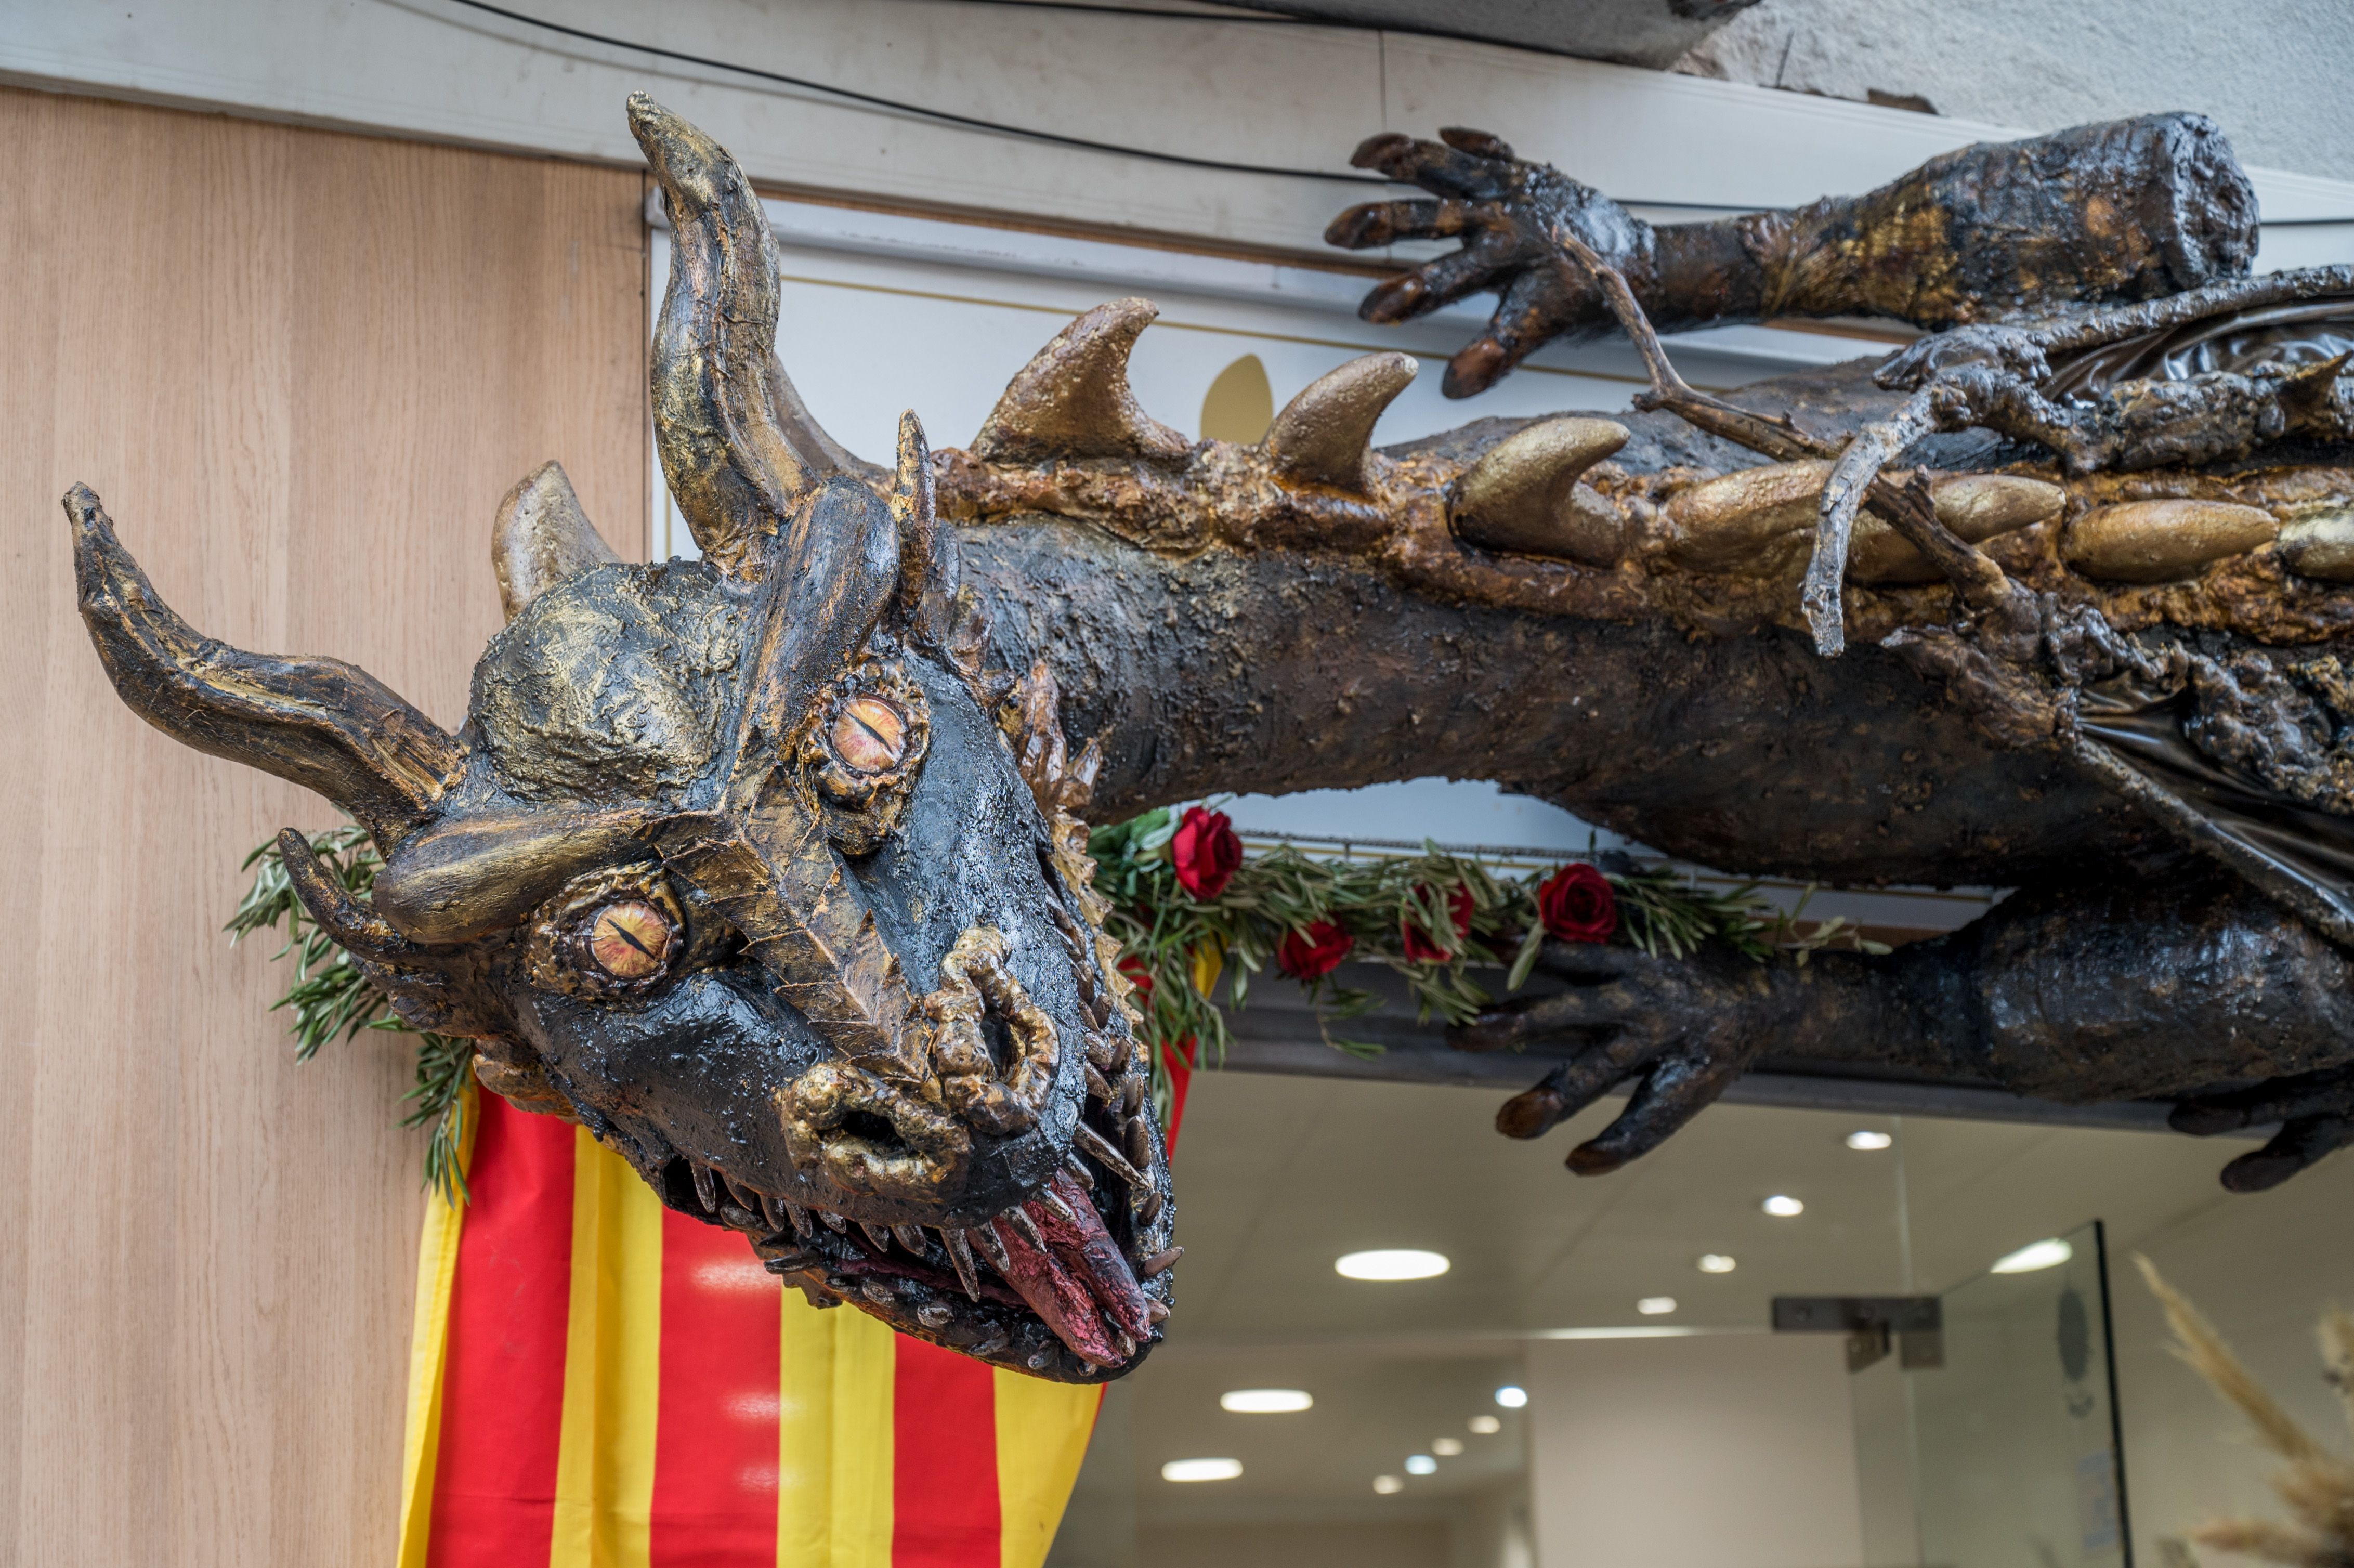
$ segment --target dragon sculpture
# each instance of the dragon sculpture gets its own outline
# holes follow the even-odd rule
[[[1308,387],[1254,446],[1188,441],[1137,406],[1124,367],[1152,306],[1121,300],[1079,316],[1017,376],[968,450],[930,452],[910,415],[892,471],[853,458],[817,428],[776,360],[775,246],[748,179],[714,142],[641,96],[629,108],[677,234],[650,374],[662,465],[702,558],[632,566],[605,546],[551,463],[505,498],[493,543],[508,621],[476,666],[468,722],[453,735],[349,664],[250,654],[198,636],[157,598],[88,489],[68,494],[83,617],[123,701],[175,739],[313,788],[368,830],[385,862],[369,903],[350,897],[291,831],[279,842],[302,904],[418,1025],[474,1039],[487,1088],[585,1126],[680,1211],[741,1231],[787,1283],[966,1354],[1068,1382],[1119,1376],[1160,1339],[1173,1289],[1172,1201],[1132,1002],[1106,938],[1079,811],[1113,819],[1209,791],[1350,786],[1437,772],[1501,781],[1691,862],[1838,884],[1972,883],[2019,889],[1969,928],[1881,956],[1826,953],[1807,966],[1549,945],[1540,986],[1457,1031],[1463,1049],[1523,1049],[1553,1067],[1499,1122],[1532,1138],[1623,1084],[1632,1099],[1569,1163],[1599,1173],[1651,1150],[1770,1050],[1852,1073],[1994,1085],[2060,1100],[2165,1098],[2186,1130],[2281,1124],[2225,1184],[2265,1187],[2354,1138],[2354,672],[2338,650],[2354,630],[2354,270],[2253,276],[2254,199],[2214,127],[2178,114],[1954,153],[1878,193],[1729,222],[1658,228],[1479,132],[1368,142],[1357,158],[1436,197],[1355,209],[1333,225],[1339,244],[1460,235],[1464,248],[1377,288],[1364,313],[1392,320],[1480,289],[1502,295],[1494,325],[1449,367],[1448,391],[1475,393],[1546,339],[1627,330],[1654,377],[1634,414],[1494,421],[1375,452],[1370,431],[1416,366],[1401,353],[1360,358]],[[1676,377],[1654,330],[1791,315],[1887,314],[1934,331],[1902,354],[1706,397]]]

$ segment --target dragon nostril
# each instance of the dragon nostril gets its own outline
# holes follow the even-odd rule
[[[887,1149],[901,1147],[903,1142],[896,1129],[887,1118],[875,1112],[864,1110],[853,1110],[843,1117],[839,1128],[843,1132]]]
[[[907,745],[906,720],[895,706],[878,698],[862,696],[848,703],[835,719],[828,735],[833,750],[846,766],[860,773],[877,773],[888,770],[903,758]]]
[[[599,911],[592,923],[588,944],[590,955],[599,968],[619,980],[638,980],[652,976],[667,963],[677,933],[663,912],[645,902],[631,901],[612,904]]]

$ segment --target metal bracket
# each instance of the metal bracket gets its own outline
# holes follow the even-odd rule
[[[1939,1368],[1944,1364],[1941,1300],[1935,1297],[1775,1297],[1772,1301],[1772,1329],[1777,1332],[1833,1332],[1845,1334],[1848,1371],[1858,1372],[1887,1357],[1893,1343],[1900,1353],[1900,1366],[1906,1371]]]

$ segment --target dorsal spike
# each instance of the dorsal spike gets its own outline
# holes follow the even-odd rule
[[[912,409],[903,412],[899,424],[897,470],[888,503],[898,534],[899,579],[896,596],[897,610],[917,638],[934,648],[945,647],[950,635],[960,574],[960,557],[954,535],[941,524],[938,515],[935,479],[928,445],[918,417]]]
[[[499,505],[494,526],[492,555],[505,616],[511,621],[533,599],[584,571],[620,559],[586,516],[560,463],[551,461],[538,467],[509,491]]]
[[[1629,431],[1613,420],[1564,417],[1531,425],[1488,450],[1460,478],[1449,513],[1458,536],[1489,548],[1563,557],[1598,567],[1615,565],[1625,550],[1623,517],[1603,496],[1579,482],[1580,475],[1623,447]]]
[[[1063,330],[1014,376],[974,439],[971,453],[986,461],[1017,462],[1097,458],[1138,458],[1172,462],[1182,461],[1192,449],[1184,436],[1146,416],[1129,387],[1128,359],[1139,334],[1158,316],[1157,307],[1147,300],[1129,298],[1108,302],[1082,314]]]
[[[1419,362],[1411,355],[1393,352],[1365,355],[1344,364],[1309,385],[1275,417],[1263,445],[1279,475],[1297,482],[1321,484],[1362,493],[1367,491],[1372,431],[1383,412],[1416,375]]]

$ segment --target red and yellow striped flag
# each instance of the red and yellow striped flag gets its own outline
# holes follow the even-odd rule
[[[1087,1445],[1099,1390],[1023,1378],[900,1336],[854,1308],[814,1309],[764,1271],[741,1236],[669,1212],[623,1162],[578,1128],[480,1094],[467,1161],[472,1202],[461,1210],[432,1198],[422,1238],[408,1399],[399,1568],[1040,1568]]]

